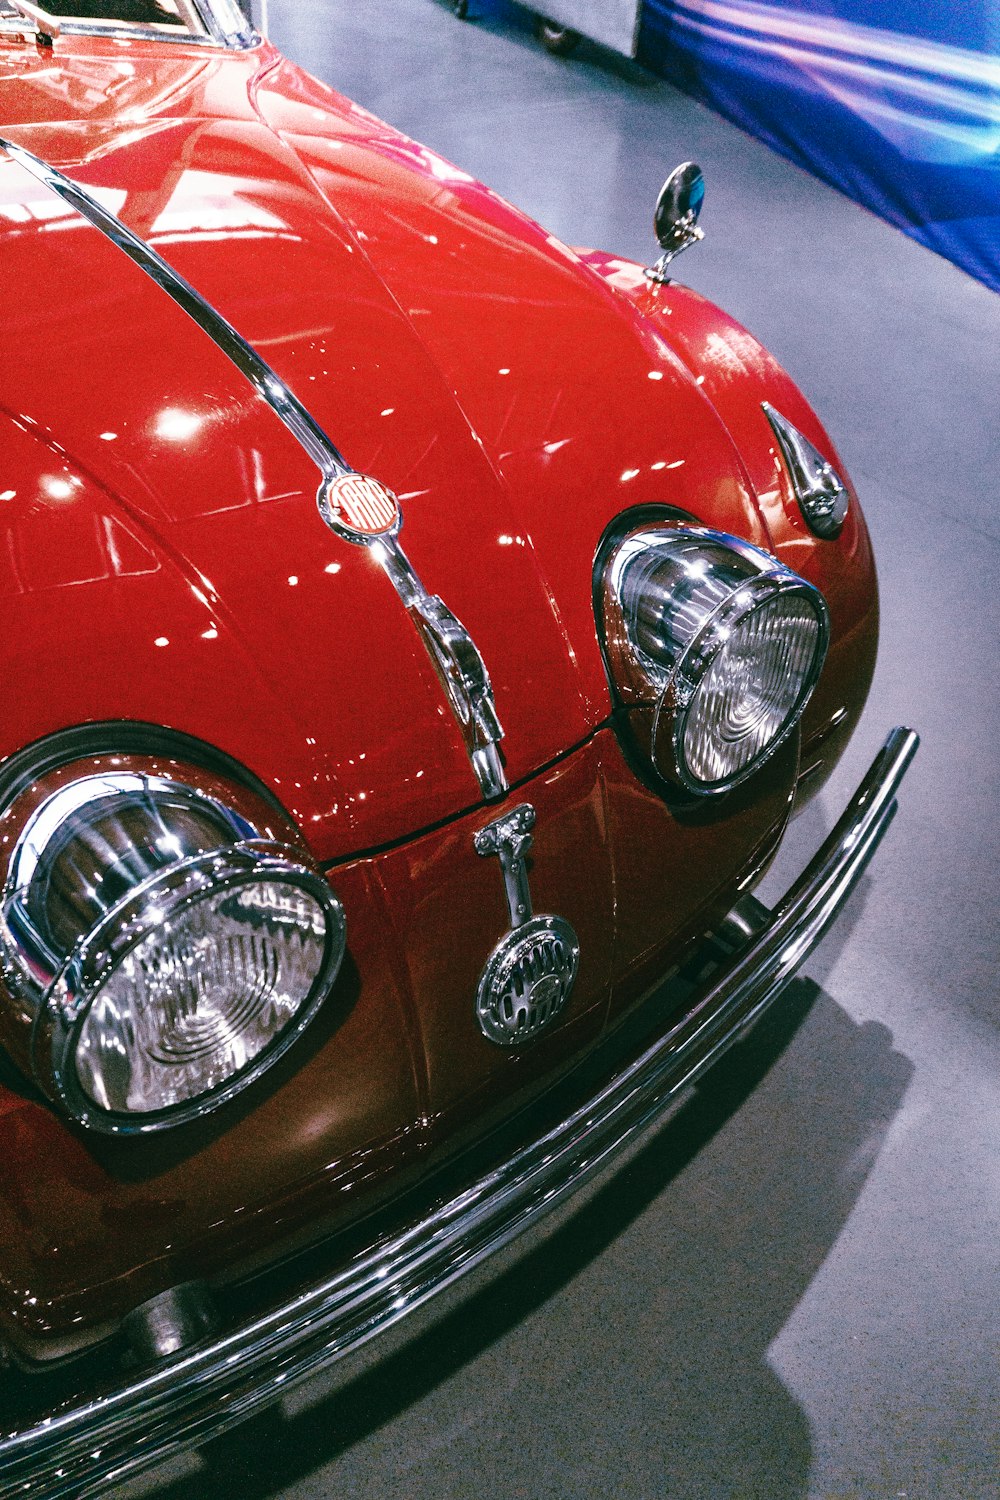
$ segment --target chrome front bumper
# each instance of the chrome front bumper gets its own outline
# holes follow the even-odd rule
[[[440,1200],[402,1230],[375,1240],[330,1276],[250,1322],[126,1377],[119,1384],[75,1400],[40,1421],[0,1437],[0,1497],[75,1497],[104,1495],[109,1486],[226,1430],[279,1398],[297,1383],[343,1359],[493,1255],[564,1200],[665,1115],[677,1096],[713,1063],[775,1000],[837,916],[881,840],[896,810],[895,795],[919,742],[915,733],[898,727],[891,734],[827,840],[772,913],[753,903],[754,920],[729,924],[747,940],[694,998],[685,1018],[556,1125],[454,1195]]]

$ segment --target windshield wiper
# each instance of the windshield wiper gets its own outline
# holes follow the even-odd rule
[[[37,40],[43,45],[51,47],[55,39],[59,37],[61,30],[61,21],[28,0],[6,0],[6,4],[25,18],[35,27]]]

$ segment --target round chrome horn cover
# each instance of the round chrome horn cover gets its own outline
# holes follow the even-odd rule
[[[535,916],[506,934],[491,953],[478,984],[477,1015],[482,1034],[498,1046],[511,1047],[529,1041],[554,1022],[569,998],[578,968],[580,952],[577,936],[568,922],[557,916]]]

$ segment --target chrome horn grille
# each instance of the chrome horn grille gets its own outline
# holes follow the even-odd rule
[[[578,967],[579,947],[574,931],[564,919],[553,916],[539,916],[506,935],[493,951],[481,976],[477,997],[477,1016],[484,1035],[498,1046],[515,1046],[534,1037],[556,1018],[569,997]]]

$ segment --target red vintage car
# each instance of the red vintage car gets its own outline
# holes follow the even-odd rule
[[[344,1358],[532,1225],[645,1130],[775,998],[839,911],[886,829],[917,736],[898,728],[799,881],[771,912],[751,895],[795,808],[824,782],[861,713],[875,660],[878,594],[865,520],[828,437],[797,388],[749,333],[668,275],[671,258],[697,237],[702,177],[690,163],[670,177],[655,218],[662,254],[651,268],[563,245],[467,174],[316,82],[255,35],[232,0],[0,0],[0,235],[4,258],[0,587],[6,689],[0,727],[0,1336],[6,1356],[0,1493],[33,1496],[87,1495],[247,1416],[311,1373]]]

